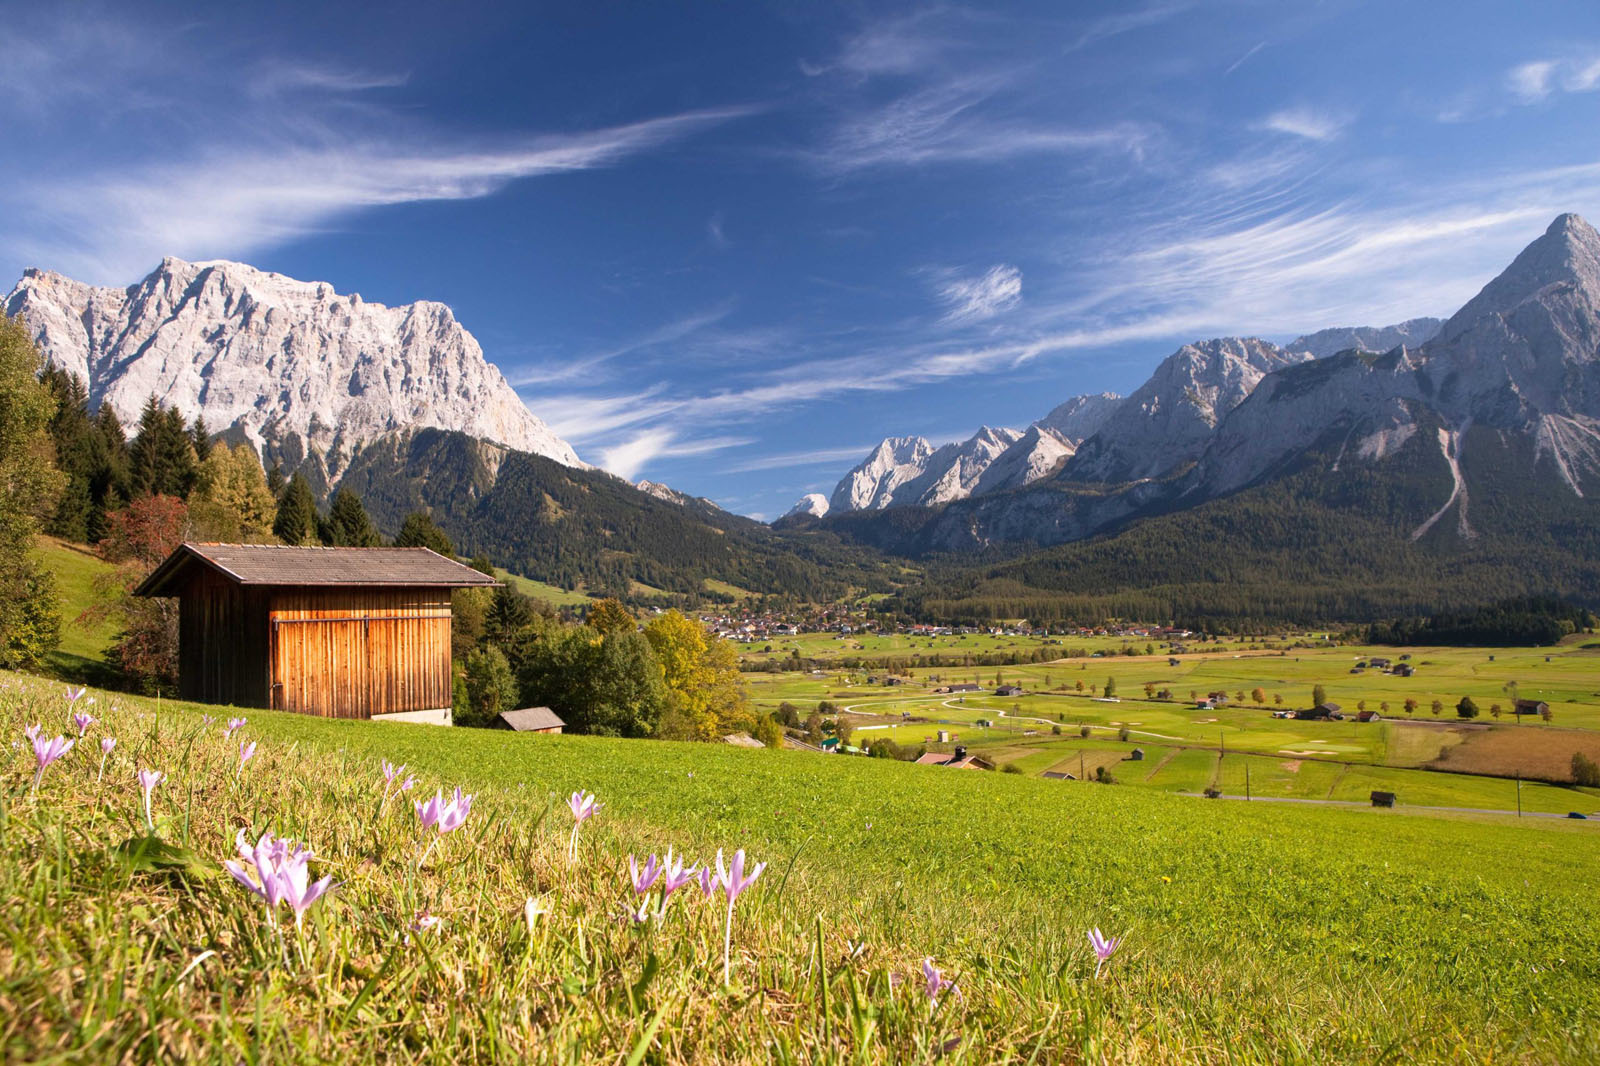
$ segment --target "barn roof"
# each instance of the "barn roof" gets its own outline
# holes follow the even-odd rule
[[[207,568],[239,584],[254,586],[365,586],[454,588],[498,585],[496,580],[425,548],[373,548],[185,543],[163,562],[134,592],[141,596],[174,596],[196,567]]]
[[[533,707],[502,712],[499,717],[514,731],[534,731],[545,729],[564,727],[565,722],[548,707]]]

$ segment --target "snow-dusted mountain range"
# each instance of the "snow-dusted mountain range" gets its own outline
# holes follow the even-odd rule
[[[1392,326],[1329,329],[1304,336],[1282,347],[1254,338],[1221,338],[1185,345],[1162,362],[1144,385],[1129,397],[1075,397],[1022,433],[986,428],[968,442],[935,450],[920,438],[892,438],[842,479],[827,513],[965,502],[915,528],[920,547],[956,551],[1000,541],[1051,543],[1082,538],[1139,514],[1192,506],[1295,469],[1315,449],[1331,450],[1333,472],[1349,464],[1380,463],[1407,448],[1431,452],[1451,479],[1434,519],[1455,513],[1453,528],[1470,536],[1468,469],[1523,461],[1580,497],[1600,491],[1600,234],[1577,215],[1563,215],[1450,320],[1415,319]],[[1491,439],[1522,459],[1479,457]],[[818,515],[815,500],[790,513]]]
[[[191,263],[170,257],[143,280],[125,289],[90,286],[53,272],[29,270],[5,299],[5,312],[25,321],[47,359],[84,379],[94,404],[109,403],[126,425],[136,420],[148,397],[203,419],[214,432],[232,431],[255,444],[266,458],[291,466],[318,455],[332,481],[359,447],[390,432],[428,428],[456,430],[575,466],[581,463],[572,448],[529,410],[447,306],[426,300],[393,308],[338,293],[327,283],[305,282],[228,261]]]

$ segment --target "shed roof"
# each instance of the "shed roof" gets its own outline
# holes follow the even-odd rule
[[[499,717],[514,731],[535,731],[554,728],[563,728],[566,723],[548,707],[533,707],[502,712]]]
[[[184,543],[155,570],[134,592],[141,596],[173,596],[195,566],[205,567],[243,586],[363,586],[455,588],[498,585],[494,579],[425,548],[374,548]]]

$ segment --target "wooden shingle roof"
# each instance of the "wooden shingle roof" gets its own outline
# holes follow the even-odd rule
[[[563,728],[566,723],[548,707],[533,707],[502,712],[499,716],[514,731],[534,731],[555,728]]]
[[[152,572],[134,592],[140,596],[175,596],[194,566],[207,568],[239,584],[254,586],[356,586],[452,588],[494,586],[500,583],[494,579],[425,548],[371,548],[185,543]]]

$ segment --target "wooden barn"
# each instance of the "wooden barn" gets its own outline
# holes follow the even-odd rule
[[[329,717],[451,723],[451,593],[453,589],[497,585],[493,579],[424,548],[336,548],[186,543],[169,557],[134,592],[143,597],[175,597],[179,602],[179,697],[195,701],[277,709]]]

